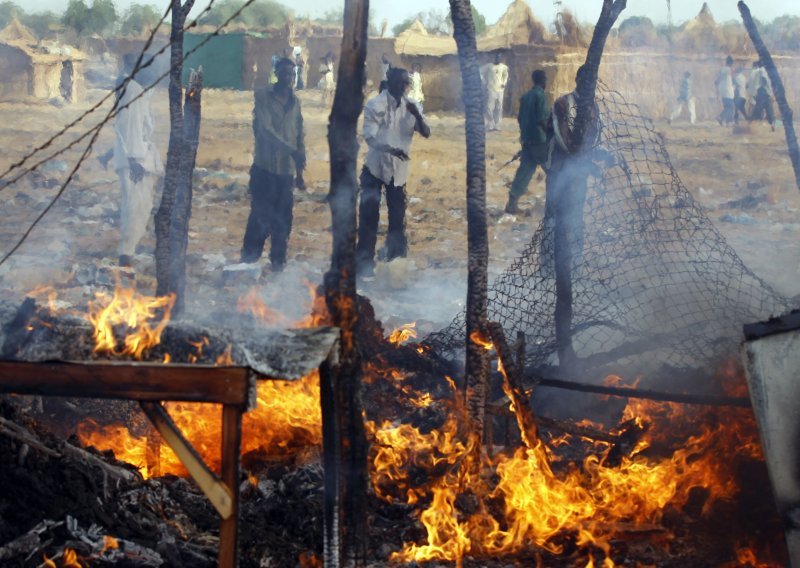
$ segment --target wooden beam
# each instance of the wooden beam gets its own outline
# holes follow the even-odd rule
[[[184,437],[160,402],[140,401],[140,405],[145,413],[170,447],[175,453],[195,481],[217,511],[222,519],[229,519],[234,514],[234,501],[233,492],[238,490],[238,484],[232,490],[212,472]]]
[[[168,400],[194,402],[210,402],[248,406],[255,401],[255,374],[246,367],[207,367],[195,365],[138,363],[129,361],[94,363],[39,363],[2,361],[0,365],[0,393],[12,393],[33,395],[123,399],[146,401]]]
[[[218,562],[219,568],[237,568],[239,495],[240,459],[242,432],[242,407],[234,405],[224,405],[223,409],[222,436],[222,481],[231,494],[231,513],[229,517],[223,519],[220,526],[220,538]]]

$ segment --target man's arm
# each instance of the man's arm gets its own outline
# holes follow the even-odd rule
[[[306,154],[304,142],[304,123],[299,101],[295,101],[298,106],[297,111],[297,121],[296,125],[297,131],[297,139],[296,141],[297,149],[293,155],[295,163],[296,174],[295,179],[295,186],[299,189],[305,189],[305,180],[304,182],[303,172],[306,166]]]
[[[415,117],[415,130],[421,134],[424,138],[429,138],[431,133],[429,125],[425,121],[424,117],[415,103],[409,101],[406,105],[407,110]]]

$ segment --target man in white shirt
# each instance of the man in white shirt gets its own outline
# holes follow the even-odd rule
[[[503,109],[504,93],[509,77],[508,66],[503,63],[501,59],[501,54],[496,54],[494,63],[484,66],[481,71],[483,81],[485,89],[487,102],[486,111],[486,127],[487,131],[499,130],[503,114]]]
[[[158,150],[151,141],[154,129],[153,119],[150,108],[150,92],[146,92],[135,79],[131,79],[119,93],[118,108],[124,108],[116,116],[114,127],[115,133],[115,143],[113,155],[113,166],[118,175],[121,193],[120,222],[119,265],[127,267],[131,266],[136,247],[146,231],[153,206],[156,182],[163,173],[163,166]],[[129,76],[133,69],[137,56],[133,54],[123,56],[122,78]]]
[[[368,150],[360,177],[360,194],[358,240],[356,255],[359,275],[369,277],[374,274],[375,254],[381,195],[381,189],[385,187],[388,213],[388,228],[386,240],[386,261],[407,255],[407,241],[405,230],[406,190],[410,145],[415,131],[427,138],[430,134],[430,130],[418,106],[406,97],[410,84],[408,72],[402,68],[391,67],[388,73],[387,88],[367,102],[364,109],[363,134]]]
[[[736,70],[733,81],[734,83],[734,122],[738,124],[740,113],[744,120],[747,120],[746,104],[747,90],[747,79],[744,73],[744,69],[740,66]]]
[[[723,108],[721,113],[717,119],[720,125],[724,124],[728,125],[734,122],[734,98],[735,94],[734,87],[732,70],[733,60],[731,56],[728,56],[725,64],[718,73],[715,83],[718,95],[722,102]]]

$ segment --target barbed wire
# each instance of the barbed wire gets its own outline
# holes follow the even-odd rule
[[[97,110],[110,98],[118,93],[122,96],[126,87],[139,71],[148,67],[170,46],[171,42],[165,44],[143,64],[141,62],[145,54],[155,38],[158,29],[171,11],[171,4],[161,18],[157,26],[153,28],[142,49],[130,74],[124,77],[120,83],[91,107],[45,142],[30,152],[17,162],[13,163],[0,176],[2,180],[13,171],[23,165],[34,156],[51,145],[85,118]],[[55,153],[37,162],[32,166],[5,183],[0,192],[43,164],[67,151],[91,134],[91,129],[71,143]],[[216,0],[211,0],[206,8],[183,29],[184,32],[194,27],[202,16],[209,12]],[[158,84],[168,72],[157,79],[148,89]]]
[[[45,209],[37,216],[17,242],[0,261],[0,267],[14,254],[27,239],[38,224],[51,209],[63,194],[76,173],[90,153],[103,127],[112,119],[152,89],[173,71],[173,67],[171,67],[160,76],[150,85],[145,88],[139,94],[123,105],[119,105],[119,99],[115,100],[111,110],[100,123],[86,132],[66,147],[46,160],[41,161],[35,166],[27,170],[23,175],[29,173],[41,164],[71,148],[91,134],[92,138],[73,169]],[[191,49],[183,54],[181,65],[185,62],[187,58],[220,33],[229,23],[240,15],[242,11],[251,5],[256,0],[246,0],[246,2],[204,39]],[[210,9],[215,0],[211,0],[207,7],[184,31],[196,25],[198,19]],[[169,46],[170,41],[156,56]],[[126,81],[130,82],[132,77],[128,76]],[[18,180],[22,176],[18,176],[14,181]]]

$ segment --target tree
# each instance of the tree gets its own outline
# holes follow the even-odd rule
[[[51,29],[59,24],[61,19],[58,15],[51,11],[47,11],[29,14],[25,14],[20,17],[22,23],[29,28],[40,38],[47,34]]]
[[[621,22],[618,32],[619,39],[622,45],[628,47],[636,47],[656,44],[658,39],[658,33],[652,21],[646,17],[633,16]]]
[[[474,25],[476,37],[484,33],[487,27],[486,20],[485,16],[478,11],[473,4],[470,5],[471,9],[472,18]],[[452,28],[452,7],[448,13],[447,20]]]
[[[150,31],[156,26],[162,16],[159,11],[155,6],[148,4],[132,4],[126,11],[122,19],[120,27],[120,32],[124,35],[130,35],[137,36]]]
[[[800,16],[785,15],[775,18],[768,26],[763,26],[755,20],[756,25],[764,30],[764,35],[775,50],[779,50],[800,51]]]
[[[93,0],[91,7],[82,0],[70,0],[69,4],[62,18],[62,24],[75,30],[79,35],[85,32],[92,33],[102,34],[112,29],[115,25],[117,21],[117,11],[115,6],[113,0]]]
[[[257,0],[250,5],[237,17],[232,22],[254,27],[266,27],[283,25],[291,12],[287,7],[273,0]],[[226,21],[245,4],[244,0],[223,0],[204,18],[203,23],[218,26]]]
[[[4,27],[15,17],[20,18],[24,13],[21,7],[15,3],[10,1],[5,1],[0,4],[0,26]]]

